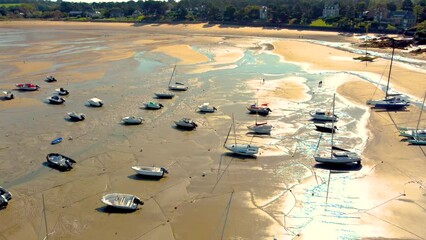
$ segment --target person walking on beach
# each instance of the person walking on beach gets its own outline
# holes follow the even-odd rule
[[[322,87],[322,82],[323,84],[322,79],[320,82],[319,80],[318,87]]]

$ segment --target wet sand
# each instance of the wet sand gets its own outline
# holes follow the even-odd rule
[[[220,238],[223,232],[225,239],[276,239],[361,238],[384,238],[421,239],[426,237],[422,222],[426,217],[424,147],[410,146],[399,137],[394,124],[415,126],[419,113],[418,107],[411,106],[408,112],[383,112],[368,109],[364,104],[375,90],[375,86],[348,72],[352,71],[379,79],[388,61],[381,59],[367,65],[350,61],[354,54],[311,43],[299,41],[300,37],[332,41],[354,41],[331,33],[248,28],[225,28],[207,25],[155,25],[133,26],[129,24],[38,22],[0,22],[0,32],[8,32],[11,40],[0,46],[6,57],[0,59],[1,88],[12,89],[15,83],[32,81],[42,87],[38,92],[17,92],[17,100],[0,102],[0,129],[3,136],[0,141],[0,183],[13,193],[13,199],[7,208],[0,211],[0,239],[35,239],[45,235],[41,196],[44,194],[49,235],[49,239],[199,239]],[[315,168],[312,157],[300,150],[302,143],[295,140],[303,129],[312,127],[306,120],[307,103],[328,89],[337,89],[340,109],[346,102],[364,109],[366,119],[356,119],[357,126],[367,125],[368,139],[362,152],[363,166],[360,171],[332,171],[327,207],[326,200],[328,170]],[[335,71],[342,74],[325,79],[323,88],[317,88],[315,83],[299,76],[269,77],[264,84],[260,84],[260,75],[253,74],[251,79],[238,76],[231,82],[232,76],[210,76],[212,69],[231,69],[241,65],[246,52],[262,53],[261,43],[272,43],[274,50],[283,60],[297,63],[313,72]],[[268,120],[277,124],[273,133],[283,139],[279,140],[267,136],[254,138],[255,143],[263,144],[263,150],[256,159],[234,157],[224,153],[223,145],[234,113],[239,140],[252,141],[243,128],[256,118],[242,110],[255,99],[267,102],[275,108]],[[422,71],[396,64],[391,86],[420,100],[426,88]],[[188,92],[178,93],[174,100],[159,100],[165,107],[157,112],[140,109],[142,102],[153,100],[153,93],[166,89],[173,66],[178,62],[177,80],[183,80],[191,86]],[[100,201],[102,194],[118,192],[137,194],[145,203],[138,211],[131,213],[108,212]],[[50,152],[60,152],[77,160],[76,168],[69,172],[58,172],[45,166],[45,155]],[[137,164],[163,166],[171,173],[161,180],[148,180],[137,177],[130,167]],[[44,101],[60,85],[71,91],[64,106],[50,106]],[[192,117],[200,126],[193,132],[175,130],[172,122],[182,117]],[[141,115],[147,120],[142,126],[123,126],[118,122],[126,115]],[[203,101],[218,106],[219,112],[212,114],[198,114],[195,110]],[[67,111],[86,112],[87,120],[77,123],[66,121]],[[95,96],[104,100],[105,106],[99,109],[85,106],[86,100]],[[43,82],[45,75],[53,75],[60,80],[51,84]],[[64,137],[64,142],[51,146],[50,141],[59,136]],[[26,41],[18,41],[12,37],[27,36]],[[44,35],[33,34],[42,30],[46,31]],[[381,97],[383,93],[377,90],[376,97]],[[299,125],[287,125],[293,120]],[[24,64],[15,60],[26,59]]]

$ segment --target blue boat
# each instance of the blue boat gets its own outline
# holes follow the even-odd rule
[[[62,137],[58,137],[60,138],[57,138],[51,141],[51,143],[52,145],[57,144],[61,142],[62,142],[63,138]]]

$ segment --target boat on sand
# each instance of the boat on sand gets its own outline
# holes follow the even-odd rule
[[[138,207],[138,205],[142,205],[145,203],[136,196],[131,194],[115,193],[105,194],[101,199],[101,202],[110,207],[113,207],[118,209],[129,210],[136,210]]]
[[[160,178],[164,176],[164,174],[168,174],[168,172],[165,168],[161,167],[157,167],[141,166],[133,166],[132,169],[139,175],[149,177],[158,177]]]

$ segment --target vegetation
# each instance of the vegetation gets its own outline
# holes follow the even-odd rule
[[[367,24],[369,31],[404,30],[426,20],[426,0],[338,0],[330,1],[308,0],[182,0],[178,1],[172,0],[164,1],[144,0],[124,2],[100,2],[96,3],[54,2],[42,0],[0,0],[0,19],[30,18],[88,21],[93,20],[118,21],[153,22],[202,22],[227,23],[245,25],[268,26],[285,27],[290,25],[294,27],[332,27],[348,31],[365,32]],[[325,14],[325,9],[332,9],[337,7],[338,11]],[[403,22],[408,19],[410,25],[404,25]],[[326,2],[338,3],[331,5],[326,5]],[[424,34],[416,34],[420,36]]]

